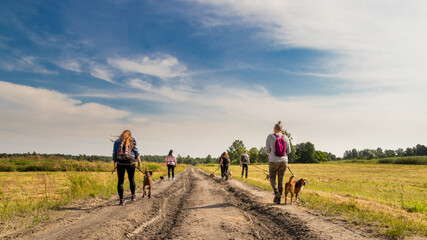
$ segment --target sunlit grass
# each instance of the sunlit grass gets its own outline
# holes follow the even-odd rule
[[[109,199],[112,195],[117,194],[117,174],[109,172],[69,171],[65,172],[0,172],[0,204],[1,222],[17,223],[21,219],[32,219],[30,224],[35,224],[40,221],[49,219],[52,210],[69,203],[74,200],[94,197],[104,199]],[[147,168],[153,171],[153,179],[157,179],[166,172],[166,166],[155,163],[143,163],[142,169]],[[141,187],[143,180],[143,174],[136,170],[135,178],[137,187]],[[174,171],[181,172],[186,167],[180,164]],[[124,186],[126,191],[130,189],[126,178]],[[112,163],[110,163],[112,169]]]
[[[387,165],[371,163],[325,163],[323,164],[291,164],[290,168],[297,177],[308,178],[308,184],[303,193],[301,205],[311,208],[320,210],[326,214],[336,216],[343,216],[351,222],[355,222],[376,228],[379,234],[394,238],[416,234],[427,235],[427,166],[401,165]],[[230,168],[233,172],[234,178],[267,190],[272,190],[268,180],[265,180],[265,172],[260,169],[268,170],[268,165],[261,165],[253,166],[249,165],[249,179],[240,178],[241,170],[240,166],[231,166]],[[198,165],[203,170],[211,172],[218,166],[214,165]],[[285,176],[285,181],[289,181],[290,173],[287,169]]]

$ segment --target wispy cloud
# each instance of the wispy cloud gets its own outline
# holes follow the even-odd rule
[[[150,75],[158,77],[163,79],[177,77],[186,75],[186,68],[183,64],[179,62],[177,58],[169,55],[163,54],[164,55],[152,56],[140,56],[133,58],[109,58],[108,63],[112,66],[117,68],[124,72],[133,73],[138,73]]]
[[[37,57],[33,56],[15,56],[17,57],[9,58],[11,57],[7,58],[0,59],[0,69],[2,69],[8,71],[30,72],[45,74],[56,74],[56,72],[54,71],[49,70],[43,66],[40,62],[41,62],[41,59]]]
[[[79,61],[70,59],[66,60],[65,60],[57,62],[57,65],[62,68],[67,70],[77,72],[81,72],[82,70],[82,65]]]
[[[208,12],[215,12],[218,18],[227,20],[231,18],[229,24],[248,24],[259,27],[263,33],[261,37],[285,48],[305,48],[325,51],[329,51],[330,55],[317,63],[324,68],[325,72],[332,72],[338,77],[344,80],[366,84],[370,84],[372,88],[392,85],[399,86],[405,86],[409,84],[416,88],[420,85],[426,86],[426,81],[420,76],[425,76],[427,70],[423,65],[427,49],[424,44],[427,40],[427,33],[423,29],[427,29],[427,16],[424,11],[427,7],[427,1],[398,1],[393,3],[383,0],[362,4],[358,1],[341,1],[337,0],[296,2],[291,0],[272,0],[262,1],[245,0],[241,1],[221,0],[198,0],[199,4],[214,6]]]
[[[115,83],[116,82],[112,79],[113,77],[113,73],[108,69],[103,67],[97,66],[95,67],[93,67],[90,73],[93,77],[104,80],[111,83]]]

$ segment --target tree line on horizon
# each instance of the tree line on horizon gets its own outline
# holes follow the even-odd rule
[[[292,135],[286,131],[284,132],[290,140],[292,152],[288,156],[288,163],[314,163],[339,160],[334,154],[328,152],[318,151],[311,142],[300,143],[296,145],[292,145]],[[265,150],[264,146],[259,148],[253,147],[249,149],[246,148],[242,140],[235,140],[226,151],[230,158],[232,164],[239,164],[241,155],[247,149],[251,163],[268,163],[268,155]],[[33,153],[27,152],[29,153],[16,153],[10,154],[4,153],[0,153],[0,158],[11,157],[24,157],[28,156],[48,158],[54,157],[68,159],[73,159],[79,161],[101,161],[108,162],[112,161],[112,157],[110,156],[89,155],[53,154],[42,154],[34,152]],[[212,157],[210,154],[206,157],[200,157],[182,156],[178,154],[177,159],[177,163],[192,165],[200,164],[219,163],[219,157]],[[142,155],[142,161],[161,163],[165,161],[166,155]]]
[[[400,148],[393,150],[388,149],[384,150],[379,147],[376,149],[369,149],[357,150],[355,147],[351,150],[347,150],[344,152],[343,159],[366,159],[368,160],[373,159],[377,159],[395,157],[399,157],[422,156],[427,156],[427,147],[424,145],[418,144],[414,147],[409,147],[405,149]]]

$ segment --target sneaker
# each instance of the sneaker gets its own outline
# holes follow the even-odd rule
[[[168,178],[169,181],[172,179]]]
[[[175,178],[172,178],[172,180],[175,180]]]
[[[125,204],[123,199],[121,199],[119,205],[121,206]]]
[[[131,200],[134,201],[136,200],[136,195],[132,195]]]
[[[274,199],[273,202],[277,204],[280,204],[281,198],[281,194],[276,194]]]

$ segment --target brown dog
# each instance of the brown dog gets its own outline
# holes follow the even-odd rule
[[[288,193],[291,193],[291,203],[289,204],[292,204],[292,200],[295,193],[295,197],[297,203],[299,194],[303,189],[304,187],[308,182],[308,180],[304,178],[302,178],[297,181],[292,181],[292,178],[295,176],[291,176],[289,180],[290,181],[285,184],[285,205],[287,202],[287,197]]]
[[[152,171],[145,170],[143,184],[143,198],[145,197],[146,193],[146,186],[148,186],[149,190],[148,194],[148,198],[151,198],[152,184]]]
[[[211,178],[214,179],[215,179],[215,173],[213,171],[210,175]]]

